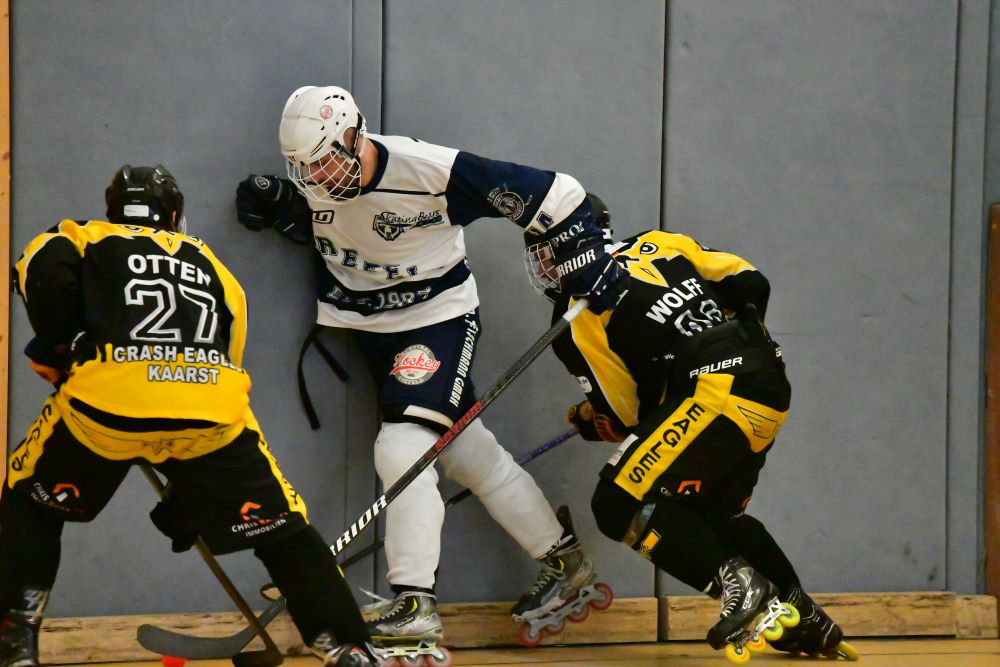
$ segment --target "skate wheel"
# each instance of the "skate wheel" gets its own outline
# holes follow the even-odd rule
[[[764,628],[761,632],[762,637],[768,641],[773,642],[779,640],[784,633],[784,626],[777,622],[775,625]]]
[[[597,583],[594,587],[596,592],[600,593],[600,597],[595,597],[589,604],[590,607],[597,611],[601,611],[610,607],[614,599],[614,593],[610,586],[604,583]]]
[[[566,623],[566,619],[561,617],[555,625],[547,627],[544,630],[545,633],[551,636],[558,635],[564,631]]]
[[[424,660],[422,655],[418,654],[416,655],[408,655],[397,658],[397,661],[400,667],[418,667],[423,664]]]
[[[569,615],[568,620],[575,623],[579,623],[584,621],[589,615],[590,609],[590,605],[584,605],[580,610],[575,613]]]
[[[519,641],[525,648],[534,648],[538,646],[542,639],[542,632],[534,632],[531,623],[526,622],[520,625],[518,635]]]
[[[437,653],[426,654],[424,657],[424,664],[428,667],[451,667],[453,663],[453,657],[449,650],[439,646],[436,648]]]
[[[801,619],[800,614],[796,607],[782,602],[783,612],[778,619],[782,626],[789,627],[789,628],[797,626]]]
[[[746,664],[750,659],[750,652],[744,648],[738,647],[732,644],[727,644],[724,651],[726,659],[733,664]]]
[[[753,652],[758,653],[764,651],[767,645],[767,643],[764,637],[759,635],[749,640],[746,644],[746,648]]]
[[[860,659],[860,655],[856,649],[845,641],[840,641],[833,656],[842,658],[848,661],[857,661]]]

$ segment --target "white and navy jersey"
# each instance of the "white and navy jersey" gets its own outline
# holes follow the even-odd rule
[[[377,332],[405,331],[448,320],[474,310],[479,304],[475,281],[467,264],[463,227],[481,217],[506,217],[527,231],[543,235],[555,226],[564,229],[579,223],[581,228],[596,227],[588,206],[582,206],[586,192],[572,176],[484,158],[473,154],[404,137],[368,134],[378,151],[378,169],[358,198],[346,204],[326,204],[310,201],[315,248],[319,251],[318,324]]]

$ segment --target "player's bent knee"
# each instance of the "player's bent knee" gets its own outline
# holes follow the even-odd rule
[[[395,423],[391,422],[383,422],[374,445],[374,461],[377,473],[384,484],[392,484],[402,476],[413,463],[422,457],[438,438],[437,434],[424,426],[408,422]]]
[[[642,503],[608,480],[601,479],[595,489],[591,502],[591,507],[598,527],[602,534],[615,541],[625,541],[634,517],[643,507]]]
[[[513,457],[500,445],[493,434],[477,419],[441,454],[440,461],[446,476],[465,487],[472,489],[478,496],[494,492],[500,487],[513,482],[523,471],[514,461]]]

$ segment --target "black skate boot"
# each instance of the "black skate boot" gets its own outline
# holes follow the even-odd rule
[[[378,598],[377,602],[361,608],[373,641],[373,651],[379,659],[389,664],[395,658],[406,664],[418,664],[422,660],[427,664],[446,666],[452,664],[451,652],[438,644],[443,636],[443,629],[434,594],[421,590],[408,590],[399,593],[393,600]]]
[[[859,654],[851,645],[844,641],[843,633],[841,629],[808,594],[804,593],[800,587],[795,587],[783,602],[793,605],[800,613],[800,623],[792,628],[788,628],[780,639],[770,642],[771,646],[777,650],[794,654],[805,654],[811,657],[841,658],[850,661],[859,660]]]
[[[564,629],[566,620],[581,622],[588,616],[590,608],[598,610],[606,609],[613,600],[613,593],[608,585],[601,583],[595,584],[597,575],[593,562],[583,549],[574,532],[568,508],[564,506],[559,508],[557,517],[566,530],[559,543],[547,554],[540,559],[541,569],[534,583],[520,598],[511,611],[513,620],[522,625],[520,631],[520,642],[527,647],[538,646],[544,633],[552,635],[559,634]]]
[[[26,588],[22,590],[16,607],[8,611],[0,620],[0,667],[39,667],[38,639],[49,590]]]
[[[722,608],[719,621],[708,631],[706,639],[713,649],[726,649],[726,656],[731,662],[742,663],[749,659],[748,650],[758,651],[763,649],[767,642],[776,640],[782,635],[784,626],[794,626],[798,615],[794,608],[783,605],[777,598],[778,590],[776,586],[757,572],[741,557],[734,557],[725,562],[720,568],[714,588],[721,591]]]
[[[373,660],[367,651],[361,647],[349,644],[338,645],[329,631],[323,631],[314,639],[309,648],[312,653],[322,660],[324,665],[331,665],[335,667],[378,667],[379,662]]]

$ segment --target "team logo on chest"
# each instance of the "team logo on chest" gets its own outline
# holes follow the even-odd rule
[[[432,351],[426,346],[417,344],[408,347],[395,356],[393,369],[389,372],[400,382],[409,385],[421,384],[429,380],[434,373],[440,367],[441,362],[435,359]]]
[[[411,229],[431,226],[443,223],[444,219],[439,209],[431,212],[420,211],[416,216],[402,216],[392,212],[382,212],[375,215],[373,221],[373,230],[386,241],[394,241],[405,232]]]

